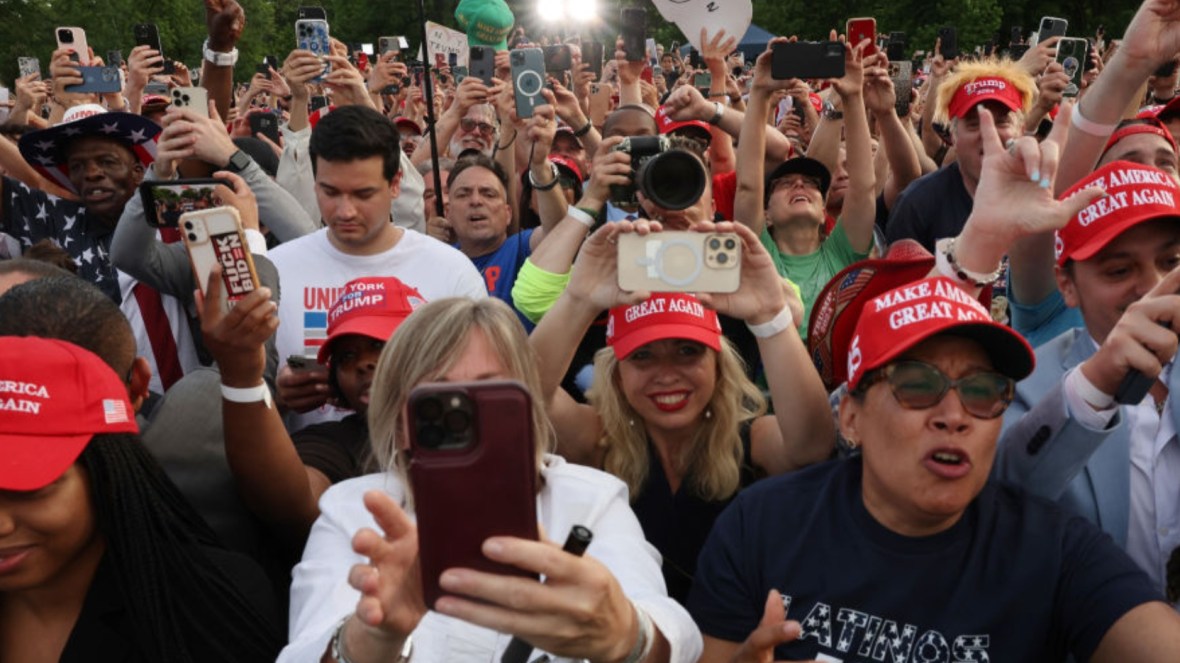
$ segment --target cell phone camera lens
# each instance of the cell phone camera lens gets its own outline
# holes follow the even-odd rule
[[[72,31],[67,29],[63,29],[58,31],[58,39],[63,43],[73,43],[74,40]]]
[[[460,410],[452,410],[447,412],[443,419],[444,428],[451,434],[459,434],[464,432],[470,427],[470,416],[467,412]]]
[[[189,240],[193,242],[196,242],[198,238],[196,234],[194,233],[189,233],[188,236]]]
[[[431,425],[420,427],[418,436],[421,446],[428,448],[436,448],[441,447],[446,438],[446,434],[441,428]]]
[[[720,248],[721,244],[720,240],[716,238],[709,239],[709,249],[716,250]]]
[[[441,401],[435,398],[429,398],[422,401],[418,404],[418,415],[420,419],[432,421],[439,419],[441,417],[443,408]]]
[[[736,241],[732,239],[726,239],[724,245],[726,250],[733,250],[736,246]]]
[[[190,221],[186,221],[184,225],[187,230],[192,230],[193,228],[193,223]]]
[[[185,94],[181,96],[181,98],[185,104],[187,104],[191,101],[189,95]]]
[[[722,264],[722,265],[727,263],[729,258],[728,254],[724,253],[720,253],[716,255],[716,259],[717,263]]]

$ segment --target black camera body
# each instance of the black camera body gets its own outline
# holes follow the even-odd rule
[[[631,185],[611,185],[611,202],[619,207],[634,208],[638,206],[637,192],[642,191],[645,198],[661,208],[672,211],[685,209],[696,203],[704,193],[708,174],[701,160],[692,152],[675,146],[674,141],[665,136],[638,136],[625,139],[612,150],[629,154],[631,161]]]

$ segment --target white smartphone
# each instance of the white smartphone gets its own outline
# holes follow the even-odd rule
[[[256,271],[237,210],[231,207],[218,207],[181,214],[179,226],[198,286],[205,293],[210,273],[215,265],[221,265],[224,295],[224,310],[231,308],[241,299],[259,287]]]
[[[208,94],[206,88],[193,86],[195,87],[176,87],[171,90],[171,105],[181,108],[188,108],[194,111],[198,114],[206,118],[210,117],[208,106]]]
[[[78,64],[84,66],[90,66],[90,61],[89,48],[87,43],[85,31],[79,27],[57,27],[55,30],[56,39],[59,48],[69,48],[73,50],[74,54],[70,59],[75,59]]]
[[[666,292],[705,292],[730,293],[739,289],[741,266],[741,241],[737,233],[705,233],[686,231],[667,231],[645,235],[627,233],[619,235],[617,255],[618,284],[621,289],[629,291]]]

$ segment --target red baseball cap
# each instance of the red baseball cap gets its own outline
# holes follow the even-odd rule
[[[1149,117],[1162,120],[1163,116],[1171,116],[1180,113],[1180,94],[1170,100],[1165,104],[1151,105],[1140,110],[1136,117],[1142,119]]]
[[[93,353],[64,341],[34,337],[1,337],[0,342],[0,490],[25,491],[37,490],[55,481],[74,463],[95,434],[138,433],[134,410],[129,400],[126,386],[109,366]]]
[[[686,128],[692,128],[698,130],[703,133],[707,140],[712,136],[709,125],[702,121],[698,120],[674,121],[669,117],[665,106],[660,106],[657,110],[655,116],[657,123],[659,134],[664,135]]]
[[[399,116],[394,119],[394,123],[396,127],[401,128],[403,126],[412,130],[420,136],[422,133],[422,128],[416,121],[404,116]]]
[[[418,307],[427,302],[419,292],[393,277],[362,277],[346,283],[342,294],[328,311],[328,336],[317,355],[317,363],[327,364],[332,343],[338,337],[351,334],[360,335],[387,342],[398,326]]]
[[[935,257],[919,243],[909,238],[893,242],[884,257],[859,261],[847,267],[830,280],[817,297],[811,311],[807,339],[809,354],[828,390],[834,389],[847,380],[847,358],[845,354],[862,308],[867,301],[886,291],[924,278],[935,267]]]
[[[1104,188],[1107,195],[1093,202],[1068,221],[1064,227],[1056,231],[1055,248],[1057,264],[1063,267],[1067,260],[1088,260],[1124,231],[1140,223],[1159,218],[1180,218],[1180,187],[1170,175],[1154,167],[1126,161],[1115,161],[1104,166],[1077,183],[1062,195],[1063,200],[1089,187],[1096,186]]]
[[[549,161],[566,170],[575,177],[578,182],[583,181],[583,177],[580,169],[575,161],[563,155],[557,154],[551,154],[547,157]]]
[[[1172,134],[1156,116],[1148,116],[1140,117],[1120,123],[1119,127],[1114,131],[1104,147],[1102,156],[1120,141],[1132,135],[1143,134],[1157,135],[1165,139],[1172,147],[1174,152],[1176,148],[1176,143]]]
[[[970,109],[982,102],[992,100],[997,101],[1013,111],[1020,111],[1023,106],[1023,99],[1020,91],[1009,81],[999,76],[990,76],[976,79],[965,83],[955,91],[948,105],[948,115],[952,118],[963,118]]]
[[[641,346],[655,341],[667,339],[685,339],[699,342],[719,352],[721,348],[721,328],[716,312],[703,306],[695,296],[681,293],[658,293],[639,304],[612,308],[608,316],[606,336],[607,344],[612,347],[618,360],[624,359]]]
[[[885,365],[927,339],[942,333],[971,338],[978,341],[989,355],[995,370],[1018,381],[1030,374],[1035,364],[1033,350],[1021,335],[992,319],[989,311],[973,296],[945,277],[937,276],[924,279],[890,290],[866,302],[862,309],[847,351],[848,388],[853,391],[867,372]]]

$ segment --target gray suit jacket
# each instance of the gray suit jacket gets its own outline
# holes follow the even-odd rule
[[[1129,427],[1125,422],[1124,405],[1105,429],[1097,430],[1084,426],[1069,415],[1063,391],[1065,373],[1086,360],[1094,351],[1085,329],[1072,329],[1038,348],[1036,371],[1017,385],[1015,400],[1006,413],[994,471],[998,478],[1020,485],[1030,492],[1058,502],[1064,508],[1087,518],[1109,534],[1121,546],[1125,546],[1129,521],[1130,475]],[[1180,388],[1176,383],[1177,372],[1173,372],[1171,389]]]

